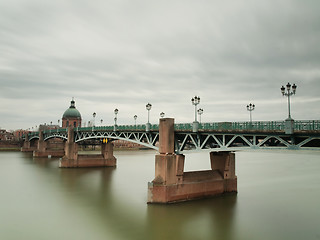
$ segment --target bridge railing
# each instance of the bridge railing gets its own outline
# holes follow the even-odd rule
[[[259,131],[268,130],[280,130],[278,131],[284,130],[284,126],[285,126],[283,121],[273,121],[269,122],[265,121],[260,121],[258,122],[223,122],[203,123],[199,124],[199,129],[206,130],[225,130],[229,131],[234,130],[261,130]],[[185,124],[175,124],[175,129],[178,130],[192,130],[193,126],[192,123],[187,123]]]
[[[253,122],[221,122],[203,123],[199,124],[199,129],[206,130],[226,130],[230,131],[235,130],[245,130],[268,131],[284,131],[285,127],[285,121],[257,121]],[[299,120],[294,122],[294,129],[300,131],[315,131],[320,130],[320,120]],[[192,123],[185,123],[183,124],[175,124],[175,130],[186,130],[190,131],[193,127]]]
[[[308,131],[315,131],[320,130],[320,121],[318,120],[307,120],[299,121],[299,120],[294,122],[294,128],[295,130]]]
[[[285,127],[285,121],[256,121],[252,122],[221,122],[203,123],[199,124],[199,130],[225,130],[229,131],[236,130],[245,130],[268,131],[284,131]],[[295,120],[294,123],[294,129],[297,131],[320,131],[320,120]],[[115,126],[96,126],[94,127],[81,127],[75,128],[75,131],[113,131]],[[146,124],[141,124],[139,125],[121,125],[117,126],[117,131],[123,131],[127,130],[134,131],[136,130],[141,131],[146,131]],[[193,123],[179,123],[174,125],[175,130],[192,131],[193,127]],[[67,132],[67,128],[59,128],[57,129],[53,129],[45,130],[43,134],[48,134],[56,132],[62,133]],[[151,124],[150,130],[159,131],[159,124]],[[29,132],[27,137],[39,136],[39,132]]]

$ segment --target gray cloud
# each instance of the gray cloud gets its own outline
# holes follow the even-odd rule
[[[137,113],[139,122],[144,123],[147,117],[145,106],[147,102],[152,102],[151,119],[155,124],[161,111],[181,122],[192,122],[193,109],[190,100],[193,95],[201,95],[201,106],[204,110],[203,121],[244,121],[249,118],[245,106],[253,101],[257,106],[253,114],[255,120],[280,120],[285,118],[287,113],[286,99],[281,96],[280,86],[289,82],[298,84],[297,95],[292,98],[293,117],[297,119],[319,119],[320,61],[320,2],[308,0],[255,1],[251,0],[231,1],[210,0],[194,1],[148,1],[144,0],[130,1],[63,1],[14,0],[0,2],[0,126],[8,129],[27,128],[46,122],[57,121],[69,105],[70,97],[75,97],[77,106],[86,122],[91,119],[93,111],[97,112],[97,118],[104,119],[104,124],[113,124],[113,108],[119,108],[119,124],[133,124],[133,115]]]

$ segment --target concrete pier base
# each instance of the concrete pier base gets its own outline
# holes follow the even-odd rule
[[[77,159],[68,159],[65,155],[59,162],[59,167],[64,168],[71,168],[90,167],[115,167],[116,165],[116,157],[105,159],[102,154],[100,155],[95,155],[89,154],[87,155],[78,155]]]
[[[28,147],[30,148],[25,147],[21,147],[21,152],[32,152],[36,150],[36,147]]]
[[[185,156],[183,155],[174,153],[174,119],[166,118],[164,119],[160,119],[159,130],[159,154],[155,156],[155,177],[153,181],[148,183],[148,203],[170,203],[214,196],[232,192],[237,192],[237,178],[235,174],[235,154],[231,152],[210,152],[211,170],[203,171],[184,172],[184,166]]]
[[[59,167],[64,168],[68,168],[91,167],[116,167],[116,159],[113,154],[113,146],[112,142],[102,143],[101,148],[101,154],[96,154],[78,155],[78,145],[74,141],[74,133],[71,127],[68,131],[68,139],[65,145],[65,155],[59,162]]]
[[[37,149],[33,151],[33,156],[36,157],[50,157],[48,156],[55,157],[63,157],[65,154],[63,149],[48,149],[48,144],[45,140],[44,142],[43,131],[40,131],[39,134],[39,138],[37,146]]]
[[[183,155],[162,156],[158,155],[156,157],[156,176],[154,180],[148,183],[148,203],[170,203],[210,197],[232,192],[237,193],[237,178],[234,173],[234,153],[226,152],[220,153],[210,152],[211,159],[214,169],[203,171],[183,172],[182,165],[182,159],[185,160]]]
[[[64,155],[64,150],[50,150],[40,151],[36,150],[34,151],[33,152],[33,157],[50,157],[48,156],[55,157],[63,157]]]
[[[31,147],[31,143],[28,138],[28,134],[26,134],[26,137],[24,143],[23,141],[23,146],[21,148],[21,152],[32,152],[36,150],[37,150],[37,147],[38,143],[37,141],[35,146],[34,143],[35,143],[33,140],[33,144]]]

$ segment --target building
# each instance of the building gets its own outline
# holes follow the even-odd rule
[[[13,133],[13,134],[15,138],[15,139],[19,140],[23,138],[23,136],[24,136],[30,132],[28,130],[18,129],[20,130],[15,130]]]
[[[47,124],[40,124],[38,130],[38,131],[42,131],[55,129],[60,128],[59,125],[57,125],[49,124],[51,125]]]
[[[12,141],[14,140],[14,136],[13,133],[9,132],[5,131],[7,130],[1,129],[0,130],[0,140],[5,141]]]
[[[62,128],[66,128],[70,126],[77,127],[81,127],[81,122],[82,120],[80,112],[76,109],[75,104],[75,103],[74,99],[72,99],[70,107],[64,112],[62,119]]]

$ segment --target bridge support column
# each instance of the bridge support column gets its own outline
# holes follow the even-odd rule
[[[28,134],[26,134],[25,141],[23,142],[23,146],[21,148],[21,152],[32,152],[37,149],[35,147],[31,147],[31,144],[28,137]]]
[[[60,159],[59,163],[59,167],[77,167],[78,163],[77,164],[78,156],[78,147],[77,143],[74,142],[74,129],[71,127],[69,127],[68,130],[68,138],[65,144],[65,154],[62,159]]]
[[[37,149],[33,152],[33,156],[36,157],[48,157],[48,153],[46,151],[46,141],[45,143],[44,138],[43,131],[39,131],[39,137]]]
[[[148,203],[168,203],[191,200],[193,199],[209,197],[222,194],[228,192],[237,192],[237,179],[235,175],[235,157],[234,153],[228,152],[219,153],[215,152],[210,153],[211,166],[211,170],[202,171],[184,172],[184,166],[185,156],[183,155],[174,153],[174,119],[163,118],[165,119],[160,119],[159,132],[159,153],[155,157],[155,177],[153,181],[148,183]]]
[[[102,144],[101,149],[101,154],[94,154],[78,155],[78,145],[74,141],[74,130],[70,127],[68,130],[68,139],[65,145],[65,156],[61,159],[59,163],[59,167],[69,168],[88,167],[112,167],[116,166],[116,159],[113,155],[113,144],[110,142]]]
[[[40,131],[39,133],[39,137],[37,149],[34,151],[33,152],[33,156],[36,157],[50,157],[48,156],[57,157],[61,157],[64,155],[64,151],[62,150],[57,150],[49,149],[46,147],[48,147],[47,143],[44,139],[44,136],[43,131]]]
[[[103,143],[101,147],[101,151],[103,158],[104,161],[103,166],[112,166],[112,167],[116,166],[116,159],[113,154],[113,143],[111,142],[106,142],[108,143]]]

